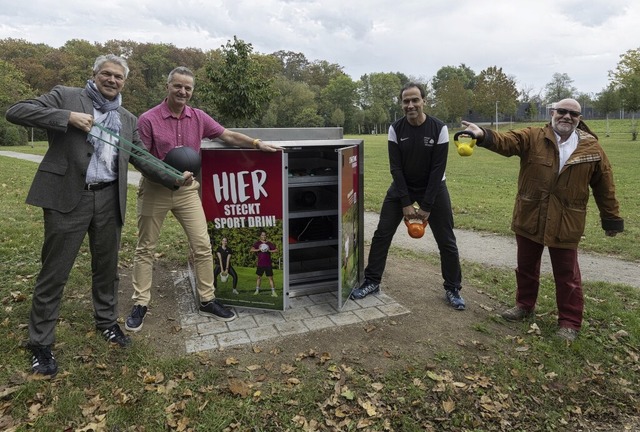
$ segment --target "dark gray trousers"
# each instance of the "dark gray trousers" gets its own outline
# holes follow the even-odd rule
[[[118,183],[97,191],[84,191],[79,205],[68,214],[49,209],[44,209],[44,239],[41,256],[42,266],[36,281],[33,294],[29,325],[29,343],[30,347],[48,346],[55,342],[55,328],[60,312],[60,306],[64,288],[85,236],[88,232],[91,256],[92,290],[95,324],[98,329],[104,329],[116,323],[119,278],[117,268],[122,226],[120,218],[118,199]]]

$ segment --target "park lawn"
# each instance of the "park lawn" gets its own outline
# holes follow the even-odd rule
[[[453,207],[456,228],[489,232],[511,236],[510,226],[517,185],[519,158],[507,158],[477,147],[470,158],[458,156],[455,146],[450,144],[446,176]],[[625,221],[625,233],[612,238],[605,236],[600,224],[599,212],[592,197],[589,201],[585,233],[580,245],[582,250],[613,256],[632,261],[640,261],[640,249],[636,246],[640,235],[640,177],[637,173],[637,167],[640,161],[640,141],[631,141],[631,123],[627,120],[609,120],[612,132],[608,138],[605,133],[605,119],[589,122],[593,131],[598,135],[613,167],[617,198],[620,203],[620,212]],[[347,138],[364,139],[365,179],[364,202],[365,210],[378,212],[391,180],[388,163],[387,135],[351,135]],[[458,129],[451,128],[450,133],[451,138]],[[506,127],[500,126],[499,131],[507,131]],[[519,128],[526,125],[512,125]]]
[[[28,373],[28,355],[23,349],[33,281],[38,272],[42,230],[41,210],[23,203],[37,165],[30,162],[0,157],[2,217],[0,221],[0,296],[3,312],[0,328],[0,349],[4,356],[0,369],[0,423],[3,429],[50,431],[69,430],[155,431],[176,430],[266,431],[277,430],[404,430],[494,431],[513,430],[594,430],[590,425],[608,426],[610,430],[623,430],[624,423],[638,426],[640,319],[637,313],[640,302],[638,289],[604,283],[584,284],[589,293],[589,307],[584,334],[571,346],[536,336],[535,329],[522,338],[495,341],[502,347],[477,357],[464,358],[452,347],[440,347],[434,358],[399,358],[397,368],[382,373],[357,362],[336,362],[302,346],[299,353],[291,353],[291,365],[277,365],[276,370],[261,377],[259,391],[242,384],[258,382],[250,369],[236,371],[237,386],[230,386],[225,369],[202,354],[160,359],[146,343],[136,343],[131,350],[112,350],[92,331],[93,319],[86,286],[90,286],[88,246],[82,248],[66,289],[56,348],[68,358],[56,380],[34,380]],[[448,177],[458,226],[507,234],[517,162],[479,149],[468,159],[451,152]],[[598,231],[591,225],[583,243],[598,251],[638,260],[633,243],[638,237],[637,158],[628,157],[636,144],[617,139],[604,143],[614,167],[628,231],[609,245],[588,240]],[[377,212],[381,199],[375,191],[387,191],[386,136],[365,137],[365,206]],[[513,296],[513,272],[465,263],[465,277],[470,285],[508,303]],[[165,260],[183,264],[187,242],[176,220],[168,218],[158,251]],[[135,191],[130,187],[127,222],[123,233],[122,266],[131,265],[135,243]],[[553,310],[553,296],[542,296],[540,309]],[[305,366],[299,358],[316,358],[318,367]],[[552,292],[553,281],[544,278],[541,288]],[[479,321],[476,331],[487,332],[487,324]],[[427,259],[436,267],[437,259],[431,255]]]

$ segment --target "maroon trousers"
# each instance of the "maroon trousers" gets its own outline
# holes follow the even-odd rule
[[[563,249],[548,247],[556,288],[556,300],[558,311],[558,321],[559,327],[566,327],[579,330],[582,324],[584,304],[581,282],[581,278],[576,249]],[[516,280],[517,284],[516,299],[516,306],[526,310],[533,310],[538,298],[541,257],[545,246],[519,235],[516,235],[517,251],[517,259]]]

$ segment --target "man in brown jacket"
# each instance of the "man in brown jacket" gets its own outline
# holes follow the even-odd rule
[[[517,246],[516,293],[516,306],[503,312],[502,317],[511,321],[520,321],[533,315],[538,294],[541,258],[544,247],[548,246],[556,287],[556,299],[558,310],[559,337],[569,341],[575,340],[582,325],[584,305],[577,248],[585,227],[586,212],[590,186],[601,217],[601,225],[607,236],[613,236],[624,230],[624,221],[619,215],[619,205],[615,195],[615,189],[611,165],[596,137],[582,120],[580,103],[573,99],[563,99],[554,105],[550,124],[543,127],[531,127],[516,131],[500,133],[463,121],[466,130],[474,134],[480,146],[507,157],[516,155],[520,157],[518,189],[511,227],[515,233]]]

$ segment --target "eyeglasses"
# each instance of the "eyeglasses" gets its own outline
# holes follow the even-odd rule
[[[570,110],[569,110],[562,108],[554,108],[555,112],[560,115],[563,116],[567,115],[565,114],[570,114],[571,117],[574,118],[581,116],[581,112]]]

